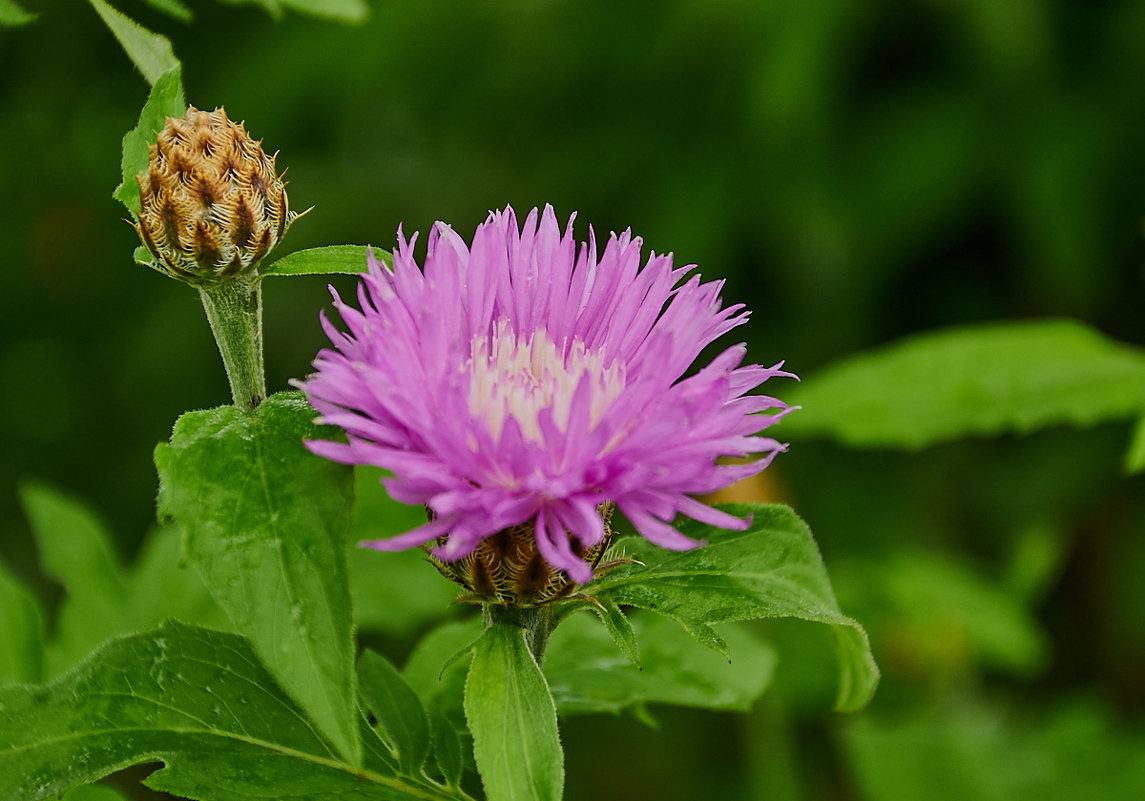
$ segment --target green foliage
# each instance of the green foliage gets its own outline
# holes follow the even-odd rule
[[[146,0],[147,3],[154,8],[182,22],[190,22],[193,18],[193,14],[190,8],[184,4],[181,0]]]
[[[1128,474],[1135,474],[1145,470],[1145,417],[1142,417],[1134,426],[1130,446],[1126,455],[1125,469]]]
[[[128,801],[125,796],[113,788],[105,785],[84,785],[69,791],[62,797],[62,801]]]
[[[1056,424],[1085,425],[1132,418],[1145,409],[1145,354],[1105,338],[1082,324],[1070,321],[982,325],[926,334],[841,362],[784,394],[785,401],[804,407],[783,421],[782,436],[795,440],[826,435],[854,447],[919,448],[960,437],[994,435],[1007,432],[1026,433]]]
[[[292,10],[318,17],[342,22],[355,23],[364,21],[369,16],[369,7],[365,0],[226,0],[226,2],[237,3],[256,4],[261,6],[275,18],[281,17],[286,9]]]
[[[48,487],[27,484],[20,494],[38,546],[43,570],[65,590],[45,653],[43,675],[49,679],[71,668],[102,642],[116,635],[153,628],[169,616],[224,629],[228,624],[220,609],[211,599],[195,571],[183,568],[179,533],[173,529],[158,530],[149,537],[133,568],[125,571],[112,549],[110,536],[96,516],[84,506]]]
[[[0,0],[0,25],[17,26],[28,24],[36,19],[37,15],[26,11],[16,4],[14,0]]]
[[[494,624],[486,630],[476,645],[465,688],[465,712],[474,741],[474,755],[489,801],[525,800],[558,801],[562,796],[564,776],[563,754],[557,728],[556,710],[547,683],[526,645],[524,629],[508,624]]]
[[[350,762],[357,765],[361,752],[355,724],[356,693],[353,665],[354,646],[347,576],[346,549],[352,499],[351,469],[309,453],[302,440],[330,435],[313,424],[314,411],[299,393],[281,393],[266,400],[249,415],[229,406],[182,415],[169,442],[156,447],[155,458],[160,477],[159,512],[177,522],[185,532],[188,559],[201,573],[212,594],[287,691],[293,696]]]
[[[0,686],[17,683],[30,683],[40,680],[44,644],[43,623],[39,605],[33,595],[0,564]]]
[[[133,63],[140,71],[146,80],[154,87],[162,76],[179,68],[180,64],[174,53],[170,42],[166,37],[150,32],[109,5],[103,0],[88,0],[119,42]]]
[[[402,772],[408,775],[419,775],[430,751],[430,736],[428,720],[418,697],[387,659],[368,649],[359,659],[358,670],[360,692],[366,707],[374,717],[376,729],[397,760]]]
[[[294,252],[266,266],[258,268],[260,277],[282,275],[357,274],[365,272],[368,265],[368,250],[367,246],[351,245],[334,245],[307,249]],[[376,258],[387,264],[392,264],[392,255],[386,251],[375,249],[374,254]]]
[[[699,643],[677,625],[663,617],[638,612],[631,623],[642,646],[641,668],[636,668],[618,650],[603,627],[589,615],[579,614],[561,623],[546,653],[544,672],[561,715],[602,712],[617,713],[627,708],[639,711],[645,704],[654,703],[722,710],[747,711],[769,686],[777,660],[774,650],[758,640],[744,624],[723,624],[720,630],[733,656],[730,660]]]
[[[103,647],[79,668],[48,687],[15,687],[0,691],[0,798],[32,801],[51,798],[129,765],[161,760],[167,765],[145,781],[153,789],[206,801],[253,801],[270,797],[323,801],[333,797],[354,801],[406,801],[410,799],[457,799],[458,794],[440,789],[423,778],[403,776],[368,728],[361,731],[368,743],[363,767],[345,761],[323,738],[265,670],[245,640],[239,637],[173,622],[153,632],[118,639]]]
[[[746,505],[726,507],[731,514],[753,517],[746,531],[727,531],[688,521],[679,527],[686,536],[709,541],[706,546],[684,553],[669,552],[637,537],[621,541],[626,554],[644,564],[620,567],[587,587],[586,592],[604,601],[647,609],[675,619],[700,640],[727,655],[727,646],[712,628],[713,623],[774,617],[791,617],[829,624],[837,635],[840,677],[836,708],[845,711],[861,708],[872,696],[879,677],[863,627],[840,612],[810,529],[789,508],[776,505]]]
[[[398,503],[387,495],[380,481],[384,471],[373,466],[356,466],[355,471],[355,494],[349,558],[350,586],[356,624],[363,629],[400,635],[410,635],[441,619],[458,593],[456,585],[438,576],[420,549],[396,552],[382,552],[356,546],[358,542],[390,538],[425,523],[425,510],[421,507]]]
[[[140,189],[137,179],[138,174],[146,172],[149,161],[149,146],[155,142],[159,131],[163,128],[168,117],[181,117],[186,114],[187,108],[182,85],[181,69],[177,66],[157,79],[142,110],[136,127],[124,135],[122,145],[122,181],[113,193],[113,197],[123,203],[134,217],[138,218],[140,207]],[[150,262],[151,256],[144,248],[136,248],[136,261]]]
[[[896,716],[863,716],[846,726],[844,741],[860,787],[867,801],[912,801],[923,798],[938,801],[960,801],[971,798],[986,801],[1071,801],[1082,798],[1099,798],[1110,801],[1134,801],[1145,795],[1145,765],[1140,758],[1145,739],[1120,732],[1100,708],[1075,703],[1050,711],[1041,721],[1023,721],[973,699],[959,699],[958,703]]]

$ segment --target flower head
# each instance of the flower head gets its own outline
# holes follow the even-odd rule
[[[156,269],[179,280],[198,285],[216,284],[253,269],[280,240],[297,215],[289,211],[284,182],[276,172],[275,157],[266,155],[259,141],[252,140],[241,123],[232,122],[221,107],[209,113],[190,106],[184,118],[168,118],[151,149],[148,170],[137,177],[140,188],[140,211],[136,231],[155,260]]]
[[[745,346],[733,345],[692,375],[686,375],[704,347],[748,319],[742,305],[722,306],[719,281],[703,283],[692,266],[673,268],[671,256],[651,254],[641,270],[641,240],[628,231],[611,237],[599,255],[593,233],[577,250],[570,220],[563,234],[552,208],[530,212],[521,229],[512,208],[493,213],[476,231],[470,246],[448,226],[438,222],[430,234],[424,270],[414,261],[415,236],[407,241],[400,232],[392,270],[371,257],[355,308],[333,293],[346,332],[322,318],[334,347],[318,354],[315,373],[302,386],[324,422],[344,428],[349,442],[311,441],[312,451],[343,463],[378,465],[393,474],[384,481],[390,495],[401,502],[425,505],[431,513],[428,523],[392,539],[362,544],[384,551],[434,543],[433,556],[442,563],[466,563],[478,548],[523,530],[539,558],[579,585],[591,580],[613,505],[651,542],[679,551],[700,545],[668,525],[679,513],[719,527],[743,529],[746,522],[693,499],[763,470],[784,445],[758,434],[790,410],[781,400],[747,393],[773,376],[793,376],[777,366],[743,365]],[[756,460],[726,465],[720,458],[752,456]]]

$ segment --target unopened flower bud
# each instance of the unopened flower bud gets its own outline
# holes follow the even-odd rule
[[[459,600],[520,607],[543,606],[570,596],[579,585],[545,559],[538,549],[533,522],[529,521],[486,537],[473,552],[456,561],[445,561],[430,553],[429,560],[441,574],[463,588],[465,592]],[[610,523],[615,505],[607,503],[599,507],[606,533],[602,541],[586,549],[574,538],[570,538],[570,550],[596,570],[612,539]],[[600,567],[601,574],[614,566],[617,562]],[[446,537],[442,537],[435,543],[439,546],[444,545]]]
[[[209,113],[190,106],[184,118],[168,118],[155,144],[151,144],[148,171],[137,176],[140,188],[140,214],[136,229],[160,271],[197,286],[216,284],[250,271],[276,246],[297,214],[290,212],[283,180],[276,173],[275,156],[267,156],[259,142],[252,139],[241,124],[232,122],[221,107]]]

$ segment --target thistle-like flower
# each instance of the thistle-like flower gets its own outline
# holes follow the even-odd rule
[[[241,123],[233,124],[221,107],[209,113],[190,106],[185,118],[169,118],[151,147],[148,170],[138,176],[141,206],[136,231],[155,260],[156,268],[170,276],[195,285],[213,285],[250,270],[278,243],[296,216],[289,210],[285,184],[276,172],[275,157],[266,155],[259,141],[252,140]]]
[[[763,470],[785,445],[758,434],[791,410],[780,399],[747,393],[773,376],[795,377],[776,366],[742,365],[746,347],[733,345],[692,375],[685,376],[705,346],[748,319],[742,304],[722,307],[720,281],[702,283],[693,266],[673,268],[671,256],[651,255],[641,270],[641,240],[628,232],[611,236],[599,257],[593,232],[577,253],[571,218],[563,235],[551,206],[532,210],[521,230],[512,209],[494,213],[476,230],[471,246],[442,222],[430,234],[424,272],[414,260],[414,243],[399,233],[392,271],[372,256],[358,291],[359,311],[333,293],[346,333],[321,317],[334,348],[319,352],[313,374],[301,385],[324,422],[345,429],[349,442],[310,441],[312,451],[343,463],[379,465],[393,473],[384,483],[391,496],[402,502],[427,506],[428,523],[390,540],[362,543],[379,551],[428,546],[439,569],[466,588],[473,600],[525,606],[547,603],[590,581],[610,535],[608,519],[615,507],[643,537],[668,549],[683,550],[701,545],[668,525],[679,513],[719,527],[743,529],[746,522],[694,499]],[[756,460],[727,464],[720,458],[753,456]]]

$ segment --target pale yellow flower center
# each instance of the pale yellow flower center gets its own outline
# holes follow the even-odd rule
[[[472,415],[483,420],[495,438],[499,438],[506,420],[511,416],[518,422],[525,438],[534,442],[542,441],[537,414],[543,409],[550,408],[557,426],[563,431],[567,429],[573,395],[580,381],[586,376],[590,384],[590,426],[595,426],[625,387],[624,364],[619,359],[607,364],[601,349],[587,349],[579,339],[574,339],[565,356],[561,347],[551,341],[544,330],[538,330],[527,338],[515,336],[504,321],[496,323],[492,337],[478,336],[471,341],[471,354],[461,371],[470,375],[469,410]]]

